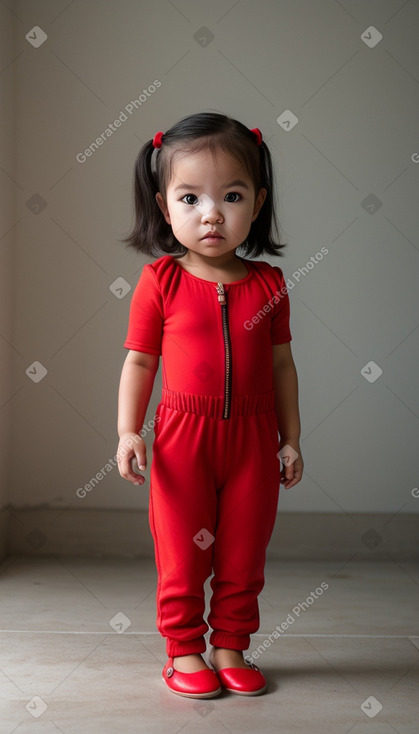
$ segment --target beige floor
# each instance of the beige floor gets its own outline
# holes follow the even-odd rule
[[[53,734],[176,733],[302,732],[312,734],[417,734],[419,730],[419,571],[414,562],[272,562],[267,562],[265,587],[260,597],[261,626],[246,654],[263,650],[256,662],[268,678],[269,690],[263,697],[247,698],[225,693],[215,700],[197,701],[172,695],[160,677],[166,658],[164,641],[155,630],[156,575],[153,562],[14,557],[6,560],[0,568],[0,734]],[[278,640],[271,635],[278,625],[280,632]],[[323,594],[315,591],[323,583]]]

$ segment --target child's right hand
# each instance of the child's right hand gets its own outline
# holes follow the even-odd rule
[[[145,482],[145,478],[141,475],[135,473],[130,462],[135,458],[140,469],[147,467],[146,450],[146,446],[144,440],[137,434],[133,432],[129,432],[121,435],[116,455],[118,463],[119,472],[122,477],[135,484],[140,485]]]

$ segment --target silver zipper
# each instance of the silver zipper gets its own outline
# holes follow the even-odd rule
[[[231,345],[228,324],[228,318],[226,298],[226,294],[222,283],[218,282],[216,286],[218,296],[218,300],[221,306],[223,335],[225,348],[225,376],[224,399],[224,404],[223,419],[228,419],[230,416],[231,377]]]

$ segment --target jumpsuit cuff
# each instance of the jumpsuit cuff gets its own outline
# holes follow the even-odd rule
[[[166,650],[168,657],[173,657],[206,652],[206,641],[203,636],[192,640],[180,641],[169,638],[167,638],[166,645]]]
[[[220,631],[213,630],[211,634],[209,643],[215,647],[219,647],[243,651],[248,649],[250,644],[250,635],[236,635]]]

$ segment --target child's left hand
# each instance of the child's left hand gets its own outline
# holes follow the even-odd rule
[[[302,477],[304,464],[299,443],[294,441],[285,440],[280,443],[280,450],[286,446],[290,446],[298,455],[294,461],[285,461],[286,457],[284,455],[284,462],[282,462],[281,475],[280,483],[283,484],[285,489],[289,489],[296,485],[300,481]],[[291,451],[291,459],[293,455]]]

